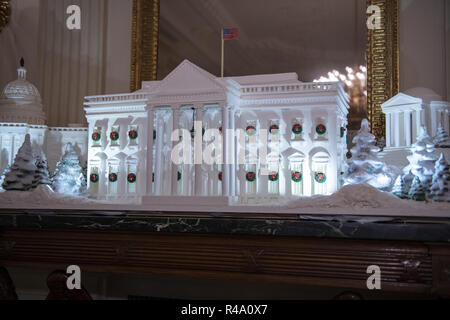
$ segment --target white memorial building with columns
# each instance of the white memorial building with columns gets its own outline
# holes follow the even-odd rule
[[[142,199],[142,203],[187,203],[198,204],[203,201],[216,203],[227,202],[229,198],[240,203],[266,203],[279,197],[309,196],[316,194],[331,194],[341,186],[347,151],[347,126],[348,99],[341,85],[337,83],[304,83],[299,81],[296,73],[275,74],[220,78],[213,75],[186,60],[161,81],[142,82],[142,89],[132,93],[85,97],[85,109],[89,130],[88,155],[88,183],[91,198],[125,201],[134,201]],[[200,160],[193,150],[200,145],[209,152],[215,144],[216,163],[210,164]],[[183,149],[183,156],[191,161],[176,163],[172,160],[172,149],[183,144],[193,147],[189,150]]]
[[[384,159],[387,163],[400,166],[404,166],[408,164],[406,156],[409,154],[409,149],[415,142],[422,126],[427,127],[427,132],[431,139],[435,136],[440,125],[448,134],[450,121],[450,102],[442,101],[442,98],[430,89],[420,87],[407,90],[396,95],[382,104],[381,106],[386,118],[386,130],[385,132],[386,146],[383,152]],[[450,150],[444,149],[439,152],[444,152],[445,156],[449,157]]]

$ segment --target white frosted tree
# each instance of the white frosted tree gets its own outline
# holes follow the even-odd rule
[[[404,199],[408,198],[408,192],[406,187],[405,182],[402,176],[400,175],[399,175],[396,180],[393,187],[392,192],[393,194],[402,199]]]
[[[6,173],[2,186],[6,190],[16,190],[25,191],[29,190],[34,187],[34,183],[35,175],[36,170],[35,161],[33,157],[32,148],[29,134],[27,134],[23,143],[15,157],[14,162],[10,169],[10,171]]]
[[[33,184],[34,188],[35,187],[40,184],[42,184],[51,185],[52,183],[49,174],[46,156],[45,155],[42,151],[43,150],[39,150],[37,155],[35,158],[35,164],[37,168],[35,174],[35,178]]]
[[[392,182],[392,178],[385,163],[378,157],[379,148],[376,141],[375,136],[370,133],[369,124],[368,119],[363,119],[361,123],[361,128],[358,133],[353,139],[354,147],[351,149],[352,157],[349,162],[348,172],[345,176],[345,184],[353,184],[366,183],[381,190],[388,190]]]
[[[418,176],[415,176],[410,189],[409,192],[408,197],[413,200],[420,201],[425,201],[426,199],[426,190]]]
[[[449,188],[450,184],[450,169],[448,164],[443,154],[441,154],[439,159],[436,161],[435,168],[435,172],[433,176],[432,185],[431,185],[429,197],[434,201],[446,202],[450,202],[450,192]]]
[[[3,190],[3,187],[2,186],[5,178],[6,172],[7,174],[10,170],[10,166],[8,165],[2,172],[1,176],[0,177],[0,190]]]
[[[79,158],[71,143],[68,143],[64,154],[61,159],[57,164],[53,177],[53,188],[56,192],[69,195],[79,195],[84,193],[84,187],[86,183],[83,173],[83,170],[80,164]]]
[[[427,194],[429,192],[429,188],[431,184],[435,163],[438,157],[436,156],[434,145],[427,133],[426,128],[422,126],[421,128],[415,144],[412,145],[411,150],[412,154],[408,156],[409,165],[403,170],[405,175],[411,174],[418,177],[420,180],[421,184]]]
[[[433,142],[437,148],[450,148],[450,137],[442,126],[439,126],[435,137],[433,141]]]

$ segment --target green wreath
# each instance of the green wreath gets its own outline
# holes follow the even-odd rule
[[[269,129],[269,132],[272,134],[277,134],[279,130],[279,126],[276,124],[272,124]]]
[[[115,173],[110,173],[108,176],[109,181],[112,182],[116,182],[117,180],[117,174]]]
[[[321,135],[325,134],[327,129],[325,125],[323,124],[318,124],[316,127],[316,133],[320,135]]]
[[[246,175],[246,180],[249,182],[254,182],[256,178],[256,173],[254,172],[247,172]]]
[[[129,173],[127,176],[127,180],[129,183],[133,183],[136,182],[136,174],[132,173]]]
[[[255,126],[251,125],[250,125],[246,127],[246,131],[247,135],[252,136],[256,134],[256,130]]]
[[[119,133],[115,131],[114,131],[110,133],[110,139],[113,141],[117,141],[119,138]]]
[[[270,174],[269,172],[268,179],[273,182],[278,181],[279,177],[279,176],[278,172],[271,172]]]
[[[319,172],[315,172],[315,174],[314,178],[317,183],[325,183],[326,181],[326,177],[325,173],[318,171]]]
[[[138,135],[138,132],[135,130],[130,130],[128,133],[129,138],[133,140],[137,139]]]
[[[93,132],[91,138],[92,136],[92,140],[96,142],[100,140],[101,138],[101,134],[98,132]]]
[[[292,132],[296,135],[300,135],[302,132],[302,125],[300,123],[296,123],[294,124],[293,124],[292,128]]]
[[[292,181],[296,182],[300,182],[302,179],[302,173],[299,171],[292,171],[291,176]]]
[[[91,174],[90,175],[90,180],[91,182],[96,183],[98,182],[99,178],[98,174],[93,173]]]

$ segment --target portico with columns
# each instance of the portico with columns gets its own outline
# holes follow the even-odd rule
[[[386,146],[381,155],[387,163],[399,166],[404,166],[408,164],[406,157],[409,153],[409,148],[415,143],[420,130],[421,126],[425,126],[432,141],[440,125],[448,134],[450,119],[450,102],[442,101],[442,98],[431,90],[426,88],[414,88],[398,94],[385,102],[381,105],[386,121],[385,132]],[[448,150],[443,150],[445,155]]]

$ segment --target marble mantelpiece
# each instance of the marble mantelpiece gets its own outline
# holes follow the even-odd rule
[[[284,236],[330,238],[396,240],[442,242],[450,242],[450,219],[424,218],[349,216],[312,215],[278,216],[272,214],[244,215],[215,213],[207,214],[179,214],[156,212],[151,212],[147,214],[128,212],[124,213],[112,212],[58,212],[40,211],[2,210],[0,214],[0,229],[63,229],[140,232],[204,233],[219,234]]]

